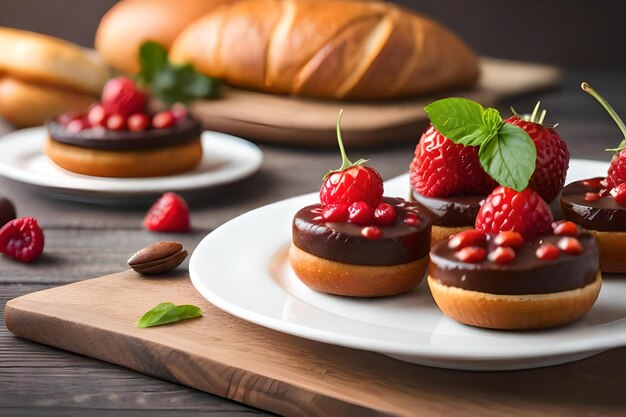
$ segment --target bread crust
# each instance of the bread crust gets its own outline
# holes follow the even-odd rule
[[[193,170],[198,164],[202,157],[202,147],[200,139],[179,145],[162,148],[139,150],[116,151],[84,148],[55,141],[48,137],[44,143],[44,153],[55,163],[66,170],[85,175],[104,177],[151,177],[172,175]]]
[[[338,99],[363,99],[370,100],[412,96],[473,84],[479,76],[478,57],[455,35],[438,23],[410,11],[388,3],[351,0],[243,0],[220,7],[189,25],[176,39],[171,49],[170,57],[174,62],[191,64],[207,75],[224,79],[229,84],[275,93]]]
[[[97,30],[95,42],[96,48],[106,62],[125,73],[133,74],[139,71],[138,51],[141,44],[149,40],[157,42],[169,49],[174,40],[183,29],[192,22],[220,5],[234,1],[233,0],[125,0],[118,3],[108,11],[102,19]]]
[[[27,82],[15,78],[5,77],[0,79],[0,117],[2,117],[17,127],[40,126],[51,118],[59,114],[71,111],[85,112],[93,102],[97,101],[97,96],[79,93],[58,87]]]
[[[37,33],[14,29],[0,27],[0,73],[5,73],[12,77],[32,82],[71,89],[79,92],[98,95],[104,84],[111,74],[107,67],[94,52],[63,40]]]
[[[462,323],[483,328],[517,330],[535,329],[552,327],[572,322],[580,318],[589,311],[595,302],[600,291],[602,280],[599,271],[596,280],[584,287],[562,292],[546,294],[516,295],[500,295],[471,291],[455,287],[445,286],[429,274],[428,282],[431,293],[437,305],[443,312],[447,316]]]
[[[602,272],[613,273],[622,273],[626,272],[626,257],[623,255],[626,254],[626,232],[613,232],[589,230],[592,235],[596,238],[598,244],[600,255],[600,268]]]
[[[389,266],[376,266],[348,264],[324,259],[304,251],[292,244],[289,251],[289,261],[298,278],[307,286],[317,291],[344,296],[365,297],[374,297],[394,295],[409,291],[416,287],[423,279],[428,265],[428,256],[409,263]]]

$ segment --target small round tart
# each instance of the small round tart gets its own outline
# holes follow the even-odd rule
[[[172,127],[137,131],[122,130],[116,131],[100,127],[93,127],[75,132],[68,130],[67,126],[54,119],[47,123],[48,137],[44,145],[44,151],[51,160],[61,167],[70,171],[86,175],[106,177],[148,177],[172,175],[193,170],[202,159],[202,147],[200,138],[201,124],[191,117],[177,121]]]
[[[399,294],[415,288],[423,279],[428,263],[428,254],[430,247],[431,222],[429,217],[420,212],[417,205],[398,198],[383,198],[383,202],[391,205],[395,208],[396,218],[390,226],[376,226],[360,225],[347,222],[326,222],[322,216],[322,206],[318,204],[307,206],[297,212],[293,219],[292,232],[293,241],[289,256],[293,270],[302,282],[314,290],[334,294],[348,296],[371,297]],[[369,234],[374,229],[377,233]]]
[[[600,268],[603,272],[616,273],[626,272],[626,235],[626,206],[618,204],[612,195],[602,192],[602,182],[604,178],[598,177],[585,180],[576,181],[567,185],[562,192],[560,201],[564,218],[573,222],[587,229],[597,240],[600,252]]]
[[[486,198],[486,195],[468,195],[445,197],[427,197],[412,190],[411,195],[411,201],[416,202],[422,206],[427,215],[429,215],[432,221],[432,234],[431,243],[433,246],[446,239],[450,236],[459,232],[473,228],[477,214],[480,208],[480,202]]]
[[[483,237],[482,241],[466,239],[460,234],[432,248],[428,281],[433,298],[444,314],[462,323],[480,327],[496,329],[532,329],[556,326],[571,322],[583,316],[593,305],[600,291],[601,279],[598,267],[598,249],[594,236],[569,222],[565,227],[556,225],[553,233],[525,241],[517,232],[502,232],[496,236]]]

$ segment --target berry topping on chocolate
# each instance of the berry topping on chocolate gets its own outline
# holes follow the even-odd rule
[[[583,253],[583,248],[579,240],[573,237],[562,237],[557,243],[558,248],[564,252],[569,254],[576,255]]]
[[[486,243],[486,235],[482,232],[478,230],[472,229],[470,230],[462,231],[452,236],[448,242],[448,247],[451,249],[459,250],[469,246],[484,246]]]
[[[511,263],[515,259],[516,255],[515,251],[510,247],[499,246],[490,252],[488,256],[489,260],[493,262],[498,264],[505,265]]]
[[[537,258],[543,260],[554,260],[559,258],[560,254],[559,248],[555,245],[551,243],[545,243],[538,247],[535,253]]]
[[[333,205],[324,207],[322,213],[322,217],[325,221],[330,222],[343,222],[348,221],[349,215],[348,207],[344,205]]]
[[[534,237],[551,230],[552,216],[547,204],[536,192],[529,188],[519,192],[503,186],[499,186],[484,200],[476,218],[475,228],[487,234],[496,234],[502,231],[515,231],[526,237]]]
[[[601,193],[591,192],[586,192],[584,196],[584,200],[588,202],[593,202],[598,200],[603,197],[599,194]]]
[[[524,243],[524,238],[520,233],[512,231],[503,231],[494,236],[493,242],[496,246],[503,247],[515,248],[520,248]]]
[[[569,236],[575,237],[579,235],[578,227],[573,222],[569,221],[560,221],[552,224],[553,229],[553,233],[556,235]]]
[[[368,225],[373,223],[374,219],[374,209],[364,201],[358,201],[351,204],[348,208],[348,221],[355,224],[364,225]]]
[[[405,219],[402,221],[406,224],[410,226],[416,226],[420,224],[421,223],[421,219],[420,218],[416,213],[412,212],[407,212]]]
[[[469,246],[461,249],[453,254],[457,259],[463,262],[470,263],[479,263],[485,260],[487,254],[486,249],[482,247],[473,246]]]
[[[361,231],[362,236],[368,239],[375,240],[381,238],[382,234],[382,232],[380,228],[376,226],[368,226],[364,228]]]
[[[395,208],[391,205],[387,203],[380,203],[377,207],[374,212],[374,219],[376,224],[380,226],[388,226],[394,223],[396,219],[396,212]]]

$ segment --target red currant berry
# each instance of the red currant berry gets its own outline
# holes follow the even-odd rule
[[[456,250],[461,249],[470,246],[484,246],[486,243],[486,236],[483,232],[473,229],[457,233],[451,236],[448,244],[448,248]]]
[[[456,252],[455,252],[454,256],[459,260],[463,262],[470,263],[479,263],[483,261],[486,257],[487,252],[483,247],[468,246],[463,248]]]
[[[419,216],[415,213],[408,210],[403,221],[406,224],[410,226],[416,226],[420,224],[421,220]]]
[[[105,127],[108,115],[108,114],[104,107],[99,103],[95,103],[97,104],[92,105],[87,115],[87,119],[92,127],[100,126]]]
[[[349,206],[348,210],[349,214],[349,221],[354,224],[365,225],[369,225],[373,223],[374,217],[374,209],[366,203],[362,201],[358,201]]]
[[[344,222],[348,220],[349,216],[348,207],[344,205],[336,205],[324,207],[322,214],[323,219],[328,222]]]
[[[386,203],[380,203],[375,210],[374,215],[375,223],[380,226],[388,226],[394,223],[396,219],[396,212],[395,208],[391,205]]]
[[[566,236],[572,236],[574,237],[579,235],[577,225],[570,221],[560,221],[562,222],[557,222],[553,224],[553,232],[555,235]]]
[[[174,117],[171,112],[167,111],[157,113],[153,118],[152,123],[152,127],[159,129],[172,127],[175,123]]]
[[[588,202],[593,202],[599,200],[602,196],[598,193],[587,192],[586,194],[585,192],[584,200]]]
[[[128,119],[128,129],[132,131],[143,131],[147,129],[150,123],[150,120],[148,115],[141,113],[131,115]]]
[[[551,243],[544,243],[537,249],[535,253],[537,258],[544,260],[553,260],[558,259],[560,255],[559,248]]]
[[[493,262],[499,264],[509,264],[514,260],[516,255],[514,250],[510,247],[500,246],[495,248],[492,252],[489,253],[488,258]]]
[[[495,245],[499,246],[515,248],[520,248],[524,243],[524,238],[520,233],[511,231],[504,231],[498,233],[495,237],[493,241]]]
[[[382,232],[380,228],[376,226],[366,226],[368,227],[364,227],[361,231],[361,235],[366,238],[368,239],[375,240],[380,239],[381,235],[382,237]]]
[[[80,118],[76,118],[68,123],[66,127],[67,131],[71,133],[77,133],[85,129],[89,128],[88,124],[84,119]]]
[[[622,205],[626,205],[626,183],[622,183],[616,187],[612,190],[611,189],[611,194],[613,195],[615,200],[617,204]]]
[[[122,115],[118,114],[113,114],[107,119],[106,126],[108,129],[116,131],[123,130],[126,128],[126,120]]]
[[[581,244],[579,240],[573,237],[562,237],[557,243],[558,248],[564,252],[568,254],[574,255],[578,255],[582,253],[583,249]]]

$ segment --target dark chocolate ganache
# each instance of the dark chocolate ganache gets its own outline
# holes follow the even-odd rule
[[[587,201],[585,197],[587,193],[595,194],[600,192],[601,186],[588,185],[604,178],[592,178],[594,179],[577,181],[569,184],[562,191],[560,202],[564,218],[573,222],[587,229],[599,231],[626,231],[626,206],[620,205],[616,202],[614,197],[609,194],[594,201]]]
[[[363,225],[358,225],[347,222],[325,222],[321,217],[321,205],[317,204],[304,207],[296,213],[293,220],[292,233],[294,245],[303,251],[322,258],[343,263],[376,266],[396,265],[412,262],[428,255],[430,247],[431,219],[420,212],[418,206],[399,198],[390,198],[384,197],[383,201],[394,206],[396,213],[396,220],[389,226],[379,226],[382,233],[381,237],[374,240],[362,236]],[[416,223],[406,224],[407,212],[418,216],[420,221]]]
[[[46,125],[51,139],[63,143],[86,148],[108,150],[134,150],[151,149],[179,145],[198,139],[201,132],[201,123],[194,119],[186,118],[176,122],[171,128],[152,128],[142,131],[136,131],[124,130],[116,131],[100,127],[89,128],[78,132],[69,132],[64,125],[55,120],[49,121]]]
[[[474,226],[476,217],[480,208],[480,202],[488,196],[484,195],[467,195],[448,197],[426,197],[412,190],[411,199],[424,207],[430,217],[434,225],[446,227],[457,227]]]
[[[595,239],[586,231],[580,231],[578,238],[584,250],[579,254],[570,254],[560,251],[558,258],[553,260],[541,260],[536,255],[536,249],[545,242],[555,244],[564,237],[550,234],[525,242],[521,248],[516,249],[516,257],[511,263],[503,265],[487,259],[479,263],[462,262],[455,257],[455,251],[448,246],[448,242],[443,242],[432,249],[429,275],[444,285],[475,291],[493,294],[508,295],[541,294],[566,291],[582,287],[593,282],[597,277],[599,266],[598,248]],[[492,239],[488,239],[487,247],[490,251],[493,247]]]

